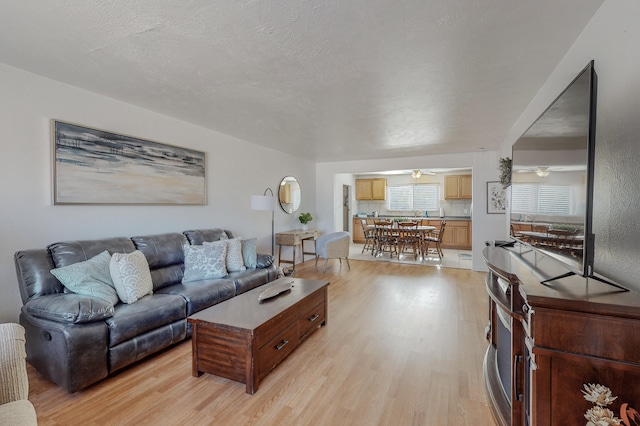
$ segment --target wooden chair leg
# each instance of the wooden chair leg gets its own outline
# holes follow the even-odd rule
[[[350,269],[350,265],[348,257],[345,257],[346,262],[348,266],[349,271]]]

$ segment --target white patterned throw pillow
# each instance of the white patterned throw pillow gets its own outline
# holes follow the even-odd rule
[[[227,271],[231,272],[235,272],[242,271],[246,270],[242,253],[242,241],[240,237],[226,240],[227,246],[227,256],[226,254]]]
[[[182,282],[184,283],[206,279],[221,278],[227,276],[226,261],[227,244],[222,242],[191,246],[186,246],[184,250],[185,263],[185,270]]]
[[[238,238],[226,239],[227,240],[222,239],[218,241],[212,242],[206,242],[202,245],[207,245],[226,244],[226,270],[229,272],[235,272],[242,271],[246,270],[243,257],[242,250],[242,241],[240,237],[236,237]]]
[[[143,296],[153,293],[153,285],[149,266],[145,256],[141,251],[135,251],[131,253],[114,253],[111,258],[110,267],[111,276],[113,280],[118,296],[123,303],[128,304],[134,303]]]

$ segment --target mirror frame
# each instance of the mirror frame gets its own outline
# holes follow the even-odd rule
[[[278,197],[279,203],[283,211],[288,214],[294,214],[299,210],[301,202],[301,188],[299,183],[295,177],[291,176],[285,176],[281,181],[278,187]]]

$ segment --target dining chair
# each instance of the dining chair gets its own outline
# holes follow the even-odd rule
[[[361,223],[365,240],[364,247],[363,245],[362,254],[366,250],[371,249],[371,253],[373,256],[375,249],[376,241],[375,228],[369,227],[368,223],[366,219],[361,219]]]
[[[377,256],[387,250],[392,258],[394,253],[397,255],[397,230],[393,229],[391,221],[375,221],[376,247],[375,256]]]
[[[432,242],[435,246],[435,251],[438,255],[441,260],[444,255],[442,248],[442,241],[444,234],[446,225],[446,221],[443,220],[441,223],[440,229],[436,230],[424,237],[423,241],[424,247],[423,252],[427,255],[429,250],[429,246]]]
[[[421,241],[420,240],[420,235],[417,229],[417,222],[398,222],[398,235],[397,239],[398,251],[398,256],[404,253],[407,248],[411,248],[416,261],[420,252]]]

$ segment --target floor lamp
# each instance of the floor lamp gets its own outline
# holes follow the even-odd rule
[[[273,192],[271,188],[267,188],[262,195],[251,195],[251,209],[261,211],[272,211],[271,226],[271,255],[274,256],[275,250],[274,216],[275,208],[276,204],[276,200]],[[267,195],[267,191],[271,193],[271,195]]]

